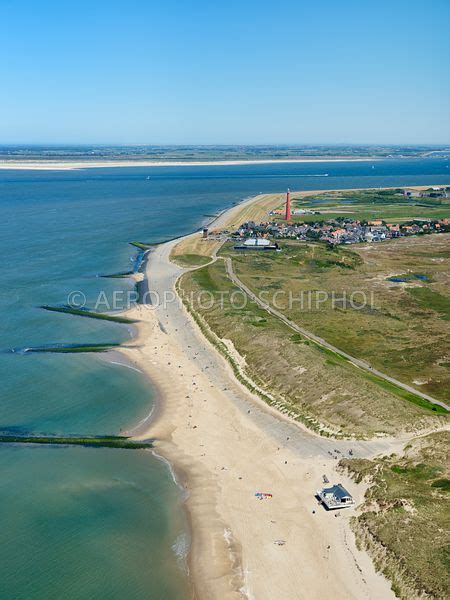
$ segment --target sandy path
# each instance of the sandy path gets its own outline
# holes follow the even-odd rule
[[[325,591],[337,598],[366,598],[381,599],[394,598],[386,579],[376,573],[368,556],[356,549],[348,521],[354,509],[346,509],[337,517],[317,506],[314,493],[322,484],[322,475],[326,474],[332,482],[342,481],[354,494],[359,502],[365,490],[334,471],[337,461],[332,452],[336,448],[346,455],[351,447],[355,456],[369,456],[402,446],[403,441],[337,442],[316,436],[276,412],[253,396],[235,380],[225,360],[210,346],[178,301],[153,308],[142,306],[133,309],[143,321],[139,327],[138,347],[123,349],[127,356],[149,375],[160,391],[161,403],[156,420],[141,427],[136,437],[156,437],[156,451],[171,462],[188,492],[186,503],[193,531],[190,558],[190,567],[197,597],[209,600],[246,597],[261,600],[320,599]],[[151,255],[146,268],[151,290],[167,298],[182,270],[168,261],[173,242],[157,247]],[[273,499],[260,501],[254,497],[255,491],[272,492]],[[286,542],[282,546],[275,544],[278,539]]]

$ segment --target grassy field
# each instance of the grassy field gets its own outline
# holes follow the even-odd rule
[[[393,434],[402,429],[413,431],[435,424],[440,424],[443,418],[429,409],[418,406],[376,382],[370,374],[357,369],[340,357],[319,347],[295,333],[278,319],[249,301],[243,308],[243,295],[228,279],[223,261],[218,262],[182,275],[179,286],[189,299],[192,293],[200,300],[191,307],[200,318],[202,323],[216,334],[225,355],[231,346],[244,358],[245,364],[241,365],[242,370],[253,380],[262,392],[266,401],[325,435],[369,437],[374,435]],[[201,291],[211,293],[215,303],[195,294]],[[265,261],[265,256],[253,256],[254,261]]]
[[[400,239],[375,245],[341,246],[329,251],[323,243],[283,241],[281,253],[235,252],[230,241],[221,248],[218,254],[232,257],[235,272],[244,283],[256,292],[264,291],[268,299],[277,292],[277,309],[283,307],[287,317],[350,354],[367,361],[380,370],[437,398],[448,400],[450,358],[448,318],[450,235],[435,235]],[[419,430],[432,424],[440,425],[446,417],[430,414],[430,406],[416,402],[417,398],[350,365],[346,360],[303,338],[278,320],[252,303],[241,309],[229,302],[232,292],[240,293],[228,279],[222,260],[181,277],[180,288],[186,292],[209,291],[222,300],[211,307],[194,306],[194,311],[205,330],[211,329],[216,342],[232,363],[235,348],[244,359],[244,364],[235,365],[235,371],[246,372],[257,385],[265,400],[324,434],[368,436],[395,433],[399,430]],[[398,210],[406,199],[390,190],[385,194],[379,190],[354,190],[346,192],[303,192],[292,195],[301,202],[313,194],[317,196],[348,196],[363,209],[371,202],[377,211],[395,204]],[[231,231],[247,220],[267,220],[269,211],[281,204],[284,194],[261,196],[258,202],[235,210],[222,225]],[[217,251],[218,243],[205,246],[199,235],[182,241],[175,253],[208,256]],[[335,297],[316,306],[316,299],[321,299],[323,290]],[[290,305],[283,306],[283,295],[291,293],[294,300]],[[364,291],[366,305],[362,306],[361,295],[350,296],[355,292]],[[194,257],[189,259],[196,266],[202,264]],[[346,293],[353,303],[342,301]],[[297,300],[303,292],[303,305]]]
[[[178,254],[172,257],[173,262],[174,262],[180,266],[185,267],[190,267],[201,266],[206,264],[210,262],[210,258],[199,254],[187,253],[185,254]]]
[[[432,198],[406,197],[396,189],[387,189],[383,190],[359,190],[337,191],[308,194],[293,194],[292,203],[294,209],[304,209],[314,211],[321,214],[305,214],[293,215],[292,221],[313,222],[344,217],[356,219],[363,221],[381,219],[398,223],[411,220],[415,218],[427,218],[438,219],[450,216],[450,198]]]
[[[239,253],[233,250],[231,242],[224,246],[220,253],[232,257],[234,270],[239,278],[255,292],[265,291],[266,299],[295,322],[353,356],[363,359],[379,370],[432,396],[445,401],[450,400],[450,327],[449,318],[450,296],[450,234],[403,238],[375,245],[339,246],[332,249],[321,243],[292,241],[281,241],[282,252],[269,253],[251,252]]]
[[[284,202],[285,197],[285,193],[281,193],[279,194],[267,194],[258,196],[256,202],[245,204],[236,208],[236,211],[232,211],[227,220],[226,227],[232,231],[238,228],[243,222],[252,221],[258,222],[268,220],[268,216],[271,210],[280,206],[280,203]]]
[[[340,462],[341,467],[348,469],[357,481],[368,480],[372,483],[366,493],[365,500],[359,515],[352,520],[359,544],[369,550],[377,566],[393,583],[393,588],[399,597],[405,600],[416,597],[445,599],[450,597],[450,581],[449,577],[450,561],[450,432],[440,432],[416,439],[408,446],[404,457],[394,456],[373,461],[344,459]]]
[[[180,266],[185,267],[199,266],[207,263],[211,259],[211,255],[220,247],[221,242],[211,239],[203,239],[202,232],[197,232],[184,238],[177,244],[173,248],[170,256],[171,260]]]

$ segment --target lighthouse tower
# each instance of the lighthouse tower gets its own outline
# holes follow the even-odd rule
[[[290,195],[290,191],[288,188],[286,196],[286,201],[285,220],[289,221],[290,219],[291,221],[291,210]]]

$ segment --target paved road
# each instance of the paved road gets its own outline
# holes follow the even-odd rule
[[[448,410],[450,409],[446,404],[390,376],[374,368],[366,362],[350,355],[338,348],[332,345],[322,338],[307,330],[298,325],[289,319],[281,312],[264,302],[243,283],[234,272],[231,257],[224,257],[227,273],[232,282],[251,298],[257,304],[262,308],[285,323],[289,327],[305,337],[343,357],[354,365],[374,375],[424,399],[435,405],[438,405]]]

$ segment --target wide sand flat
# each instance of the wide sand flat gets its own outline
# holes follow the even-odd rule
[[[142,319],[136,347],[123,349],[127,356],[149,375],[159,389],[160,405],[156,419],[141,426],[135,437],[156,437],[156,452],[171,462],[187,492],[186,504],[192,528],[192,542],[189,561],[196,597],[209,600],[246,597],[261,600],[315,599],[330,594],[336,598],[359,598],[385,599],[394,597],[386,580],[376,573],[368,555],[357,550],[348,523],[354,509],[342,510],[338,517],[318,506],[313,493],[322,486],[322,475],[326,474],[331,482],[342,481],[360,502],[364,489],[334,471],[337,460],[330,455],[336,447],[345,455],[351,447],[355,456],[369,456],[400,448],[402,441],[338,442],[318,437],[282,416],[254,397],[235,380],[226,362],[205,339],[178,300],[156,307],[140,306],[132,310]],[[183,270],[169,261],[172,242],[158,247],[151,254],[146,268],[151,290],[169,299],[176,279]],[[273,493],[273,499],[258,500],[254,494],[258,491]]]
[[[68,170],[92,168],[135,167],[153,167],[208,166],[232,166],[250,164],[297,163],[314,163],[318,162],[322,163],[345,162],[373,162],[381,159],[378,158],[356,158],[346,157],[326,158],[319,157],[315,158],[289,159],[236,160],[189,161],[178,161],[136,160],[80,160],[68,161],[58,160],[54,161],[50,160],[0,160],[0,169],[35,170]]]

